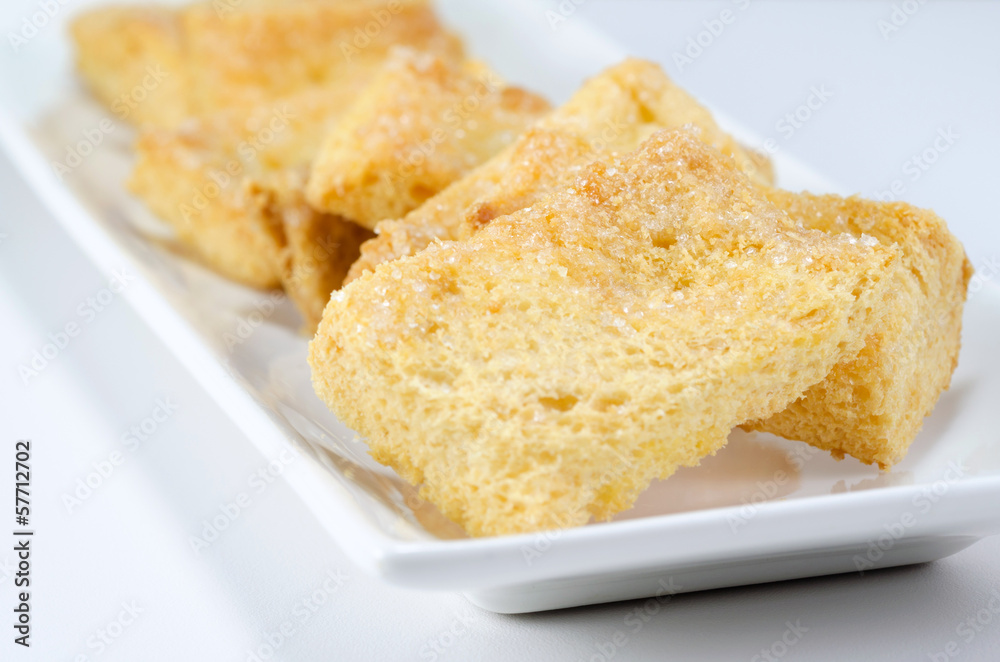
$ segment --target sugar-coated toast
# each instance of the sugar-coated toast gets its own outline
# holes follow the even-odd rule
[[[70,29],[76,45],[78,69],[98,98],[121,117],[137,124],[174,127],[188,118],[208,115],[224,109],[245,109],[273,103],[312,87],[336,85],[347,89],[373,78],[391,48],[401,45],[460,58],[463,49],[459,40],[441,26],[427,0],[253,0],[224,1],[220,0],[177,7],[114,6],[91,9],[75,19]],[[353,97],[344,94],[342,104]]]
[[[893,296],[888,300],[883,318],[857,356],[836,366],[823,382],[810,388],[802,398],[768,419],[749,423],[744,427],[810,443],[839,457],[850,455],[864,462],[886,468],[901,460],[943,391],[949,387],[960,349],[962,313],[972,268],[959,241],[951,234],[943,220],[932,212],[903,203],[886,203],[830,195],[818,196],[771,189],[765,193],[774,204],[803,226],[828,232],[850,232],[861,240],[866,236],[901,247],[902,259],[892,272]]]
[[[372,229],[383,219],[401,217],[503,149],[551,108],[544,99],[523,89],[507,85],[485,65],[472,61],[460,63],[451,58],[399,48],[335,126],[331,129],[313,163],[307,192],[309,202],[317,209],[343,216]]]
[[[375,457],[421,488],[421,494],[473,535],[503,534],[582,524],[592,517],[603,519],[628,507],[653,478],[666,476],[721,448],[734,425],[778,412],[860,349],[882,311],[899,251],[896,247],[798,227],[754,186],[733,160],[683,131],[655,133],[634,153],[593,163],[568,187],[529,208],[495,219],[466,241],[435,244],[416,255],[380,265],[333,295],[309,351],[317,393],[343,421],[366,436]]]
[[[688,126],[696,129],[701,139],[735,160],[740,168],[762,183],[773,183],[770,162],[764,157],[744,148],[719,128],[709,112],[684,90],[674,84],[655,63],[630,58],[587,81],[570,100],[521,136],[515,143],[401,219],[385,221],[375,230],[380,236],[362,246],[362,257],[351,269],[347,282],[385,261],[416,253],[435,239],[460,239],[464,220],[485,210],[495,214],[508,213],[524,207],[572,181],[583,167],[600,156],[614,151],[630,152],[655,131]]]

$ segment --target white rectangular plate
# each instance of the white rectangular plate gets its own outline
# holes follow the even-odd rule
[[[267,458],[297,448],[308,460],[290,465],[284,474],[332,537],[359,566],[396,584],[427,589],[464,591],[474,603],[497,612],[522,612],[677,592],[923,562],[947,556],[1000,529],[1000,448],[996,406],[1000,401],[1000,291],[985,286],[971,295],[965,320],[964,350],[954,380],[903,463],[884,475],[851,459],[838,462],[803,445],[768,436],[736,433],[721,453],[646,490],[635,507],[612,522],[534,535],[468,539],[389,470],[372,461],[363,442],[336,420],[314,396],[306,363],[307,340],[298,334],[298,314],[281,296],[250,290],[227,282],[180,256],[164,227],[127,194],[122,184],[131,166],[131,129],[119,124],[61,181],[51,167],[111,115],[88,97],[74,77],[70,47],[56,26],[32,48],[2,62],[0,136],[15,163],[69,233],[107,275],[122,267],[140,276],[123,294]],[[544,7],[527,2],[480,3],[441,0],[439,10],[477,52],[510,79],[563,101],[586,78],[626,55],[576,18],[551,31]],[[776,160],[779,182],[788,189],[837,190],[781,153]],[[755,139],[722,117],[724,126],[752,145]]]

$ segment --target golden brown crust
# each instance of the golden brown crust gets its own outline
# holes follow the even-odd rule
[[[280,286],[281,246],[259,231],[260,223],[253,217],[260,212],[245,193],[248,178],[266,185],[283,177],[283,170],[308,162],[329,122],[336,121],[344,94],[354,92],[353,84],[307,90],[285,101],[248,110],[225,110],[203,118],[189,120],[175,129],[148,128],[142,132],[136,146],[137,160],[129,185],[156,214],[171,224],[178,236],[203,262],[232,279],[261,289]]]
[[[380,236],[363,246],[361,259],[351,269],[348,282],[385,260],[415,253],[427,246],[427,237],[460,238],[465,218],[474,224],[485,208],[509,212],[529,205],[572,181],[580,169],[606,153],[631,151],[655,131],[689,126],[697,130],[700,139],[736,160],[738,166],[762,183],[771,183],[771,171],[765,158],[747,151],[719,128],[709,112],[683,90],[672,83],[657,64],[631,58],[587,81],[566,104],[553,112],[511,146],[400,220],[390,222],[388,228],[375,228]]]
[[[119,118],[141,125],[173,126],[177,124],[190,114],[186,93],[187,66],[182,57],[182,37],[179,17],[175,10],[164,7],[109,7],[87,12],[71,24],[71,33],[76,45],[77,67],[95,96]]]
[[[463,51],[459,40],[440,26],[427,0],[302,0],[290,2],[244,0],[236,3],[201,2],[177,9],[162,7],[104,7],[85,13],[72,24],[80,71],[99,99],[118,113],[115,101],[138,90],[145,99],[118,116],[142,125],[173,127],[190,117],[207,115],[226,109],[245,109],[274,103],[316,86],[357,86],[374,76],[392,46],[401,45],[458,58]],[[150,69],[161,74],[150,79]]]
[[[747,428],[764,430],[808,442],[841,458],[845,453],[886,468],[900,459],[950,380],[959,349],[962,303],[965,297],[964,250],[936,215],[901,204],[885,205],[853,199],[802,196],[767,188],[771,201],[808,227],[826,231],[864,233],[901,246],[912,267],[899,266],[896,275],[898,294],[888,313],[884,328],[870,338],[865,351],[834,370],[826,381],[814,387],[805,399],[767,421],[748,424]],[[683,102],[683,97],[662,91],[650,69],[640,66],[641,76],[628,67],[622,72],[612,71],[591,81],[547,123],[561,127],[530,129],[515,145],[401,221],[384,222],[378,229],[379,238],[362,245],[362,257],[352,268],[347,282],[382,262],[418,252],[435,240],[469,237],[493,219],[531,205],[569,181],[593,159],[594,149],[584,133],[562,130],[573,121],[599,123],[601,115],[616,115],[597,99],[615,99],[614,89],[634,89],[639,99],[664,98],[663,116],[682,117],[700,126],[715,126],[703,118],[704,109]],[[639,135],[642,131],[638,114],[624,124]],[[931,292],[914,287],[920,281],[932,284]],[[725,137],[716,136],[716,144],[732,146]],[[752,172],[752,162],[742,159],[741,167]]]
[[[653,478],[669,476],[678,466],[694,464],[723,445],[733,425],[780,411],[842,360],[857,353],[877,318],[890,284],[882,277],[898,261],[898,249],[799,228],[776,209],[727,158],[682,131],[653,135],[635,154],[594,163],[568,188],[531,207],[497,219],[467,241],[440,243],[414,256],[387,263],[345,287],[331,299],[309,353],[316,391],[341,419],[367,437],[374,456],[423,488],[420,493],[473,535],[501,534],[580,524],[624,510]]]
[[[892,274],[894,296],[888,301],[883,321],[867,339],[865,347],[857,356],[835,367],[827,378],[782,412],[744,427],[803,441],[832,452],[836,456],[850,455],[862,461],[886,468],[901,460],[943,391],[947,389],[958,360],[963,306],[971,269],[962,246],[936,214],[901,203],[881,203],[855,198],[798,194],[773,189],[766,191],[770,201],[806,227],[828,232],[849,232],[858,237],[866,235],[901,248],[903,258]]]
[[[208,103],[203,91],[192,97],[199,111],[223,105],[221,110],[190,118],[173,128],[146,127],[137,144],[138,162],[130,182],[132,190],[176,229],[179,238],[203,262],[232,279],[259,288],[277,287],[288,278],[288,253],[275,234],[261,233],[260,228],[285,214],[273,208],[278,200],[289,200],[288,218],[298,218],[305,209],[301,196],[283,195],[269,200],[270,218],[261,218],[262,211],[247,194],[249,180],[264,188],[287,188],[285,169],[297,169],[311,162],[323,137],[368,83],[375,68],[383,63],[389,45],[374,42],[357,54],[338,53],[338,59],[316,74],[312,86],[292,75],[300,70],[292,65],[280,86],[272,81],[275,62],[288,64],[291,53],[278,57],[282,48],[291,49],[296,36],[285,32],[311,17],[318,22],[337,22],[341,31],[364,26],[375,6],[370,2],[352,0],[338,3],[303,3],[281,7],[250,3],[233,12],[218,14],[203,5],[182,10],[187,56],[195,57],[193,43],[210,39],[213,30],[226,35],[210,47],[237,49],[221,60],[203,60],[211,65],[199,67],[197,75],[207,80],[216,75],[216,90]],[[426,45],[456,58],[461,46],[433,20],[425,2],[402,3],[379,42],[393,35],[405,44]],[[235,73],[246,57],[261,57],[265,50],[276,58],[256,77]],[[349,227],[346,236],[338,230],[323,243],[349,246],[365,234]],[[309,232],[294,235],[303,241],[324,227],[332,231],[342,226],[319,216]],[[323,282],[333,282],[346,265],[329,264]],[[299,45],[304,59],[319,57],[307,41]],[[353,249],[332,251],[331,259],[354,259]],[[316,302],[312,301],[302,312],[312,323],[316,319]],[[268,103],[256,104],[251,101],[281,96],[293,88],[301,91]],[[233,44],[240,34],[254,37],[240,48]],[[305,292],[297,288],[296,302],[306,304]],[[302,255],[316,252],[293,242]],[[318,283],[312,281],[308,289],[314,293]]]
[[[549,110],[548,102],[530,92],[505,85],[494,72],[477,63],[457,64],[452,59],[398,48],[378,75],[329,134],[315,160],[308,188],[308,198],[313,207],[352,219],[370,229],[383,219],[401,217],[510,144],[523,130]]]
[[[277,263],[281,286],[292,300],[304,318],[303,332],[310,336],[314,334],[331,293],[340,287],[350,266],[358,258],[361,243],[374,236],[370,231],[339,216],[318,212],[305,201],[304,190],[306,176],[301,170],[288,169],[280,179],[269,184],[253,181],[247,182],[247,192],[256,211],[251,217],[261,223],[261,228],[279,248]]]
[[[295,2],[239,4],[232,12],[220,12],[212,5],[194,5],[183,10],[181,18],[187,42],[187,57],[192,64],[192,108],[197,115],[218,109],[263,104],[286,97],[308,87],[338,84],[353,79],[369,80],[382,64],[391,48],[398,45],[460,57],[462,49],[459,40],[442,28],[427,0],[312,0]]]
[[[426,0],[379,2],[372,0],[308,1],[284,3],[250,0],[234,5],[200,3],[178,10],[155,10],[149,19],[141,10],[98,10],[76,21],[82,70],[105,100],[129,80],[133,63],[120,61],[125,52],[139,62],[157,53],[170,53],[184,83],[173,95],[169,113],[143,120],[148,125],[137,143],[138,163],[130,182],[131,189],[175,228],[179,239],[203,262],[234,280],[259,288],[285,286],[304,314],[307,328],[314,326],[330,291],[342,282],[345,271],[357,255],[357,244],[371,235],[338,217],[313,212],[304,200],[304,182],[298,174],[314,157],[322,138],[369,82],[396,43],[429,51],[445,58],[461,58],[462,44],[439,24]]]
[[[904,205],[772,190],[771,163],[722,132],[708,112],[650,63],[631,59],[589,81],[567,104],[527,130],[549,107],[530,92],[502,86],[483,66],[460,62],[461,44],[438,24],[426,0],[245,1],[234,6],[200,3],[183,9],[113,8],[89,12],[72,24],[80,71],[98,98],[120,117],[144,126],[132,186],[202,261],[229,277],[258,288],[284,287],[313,330],[334,290],[345,280],[359,280],[331,303],[310,355],[319,394],[348,422],[369,435],[375,457],[395,467],[473,534],[504,533],[580,523],[622,510],[654,476],[664,476],[720,447],[733,424],[774,433],[886,468],[900,460],[950,380],[959,355],[962,311],[971,269],[962,247],[935,214]],[[447,115],[473,97],[477,110],[452,125]],[[685,127],[721,155],[683,135],[654,135],[659,129]],[[328,137],[306,192],[305,178],[322,136]],[[433,54],[404,51],[385,68],[386,54],[399,43]],[[414,150],[423,150],[419,166],[403,169]],[[346,217],[378,230],[378,238]],[[594,382],[577,365],[602,376]]]

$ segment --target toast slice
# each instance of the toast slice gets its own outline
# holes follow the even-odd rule
[[[134,99],[133,111],[120,117],[139,123],[172,128],[188,117],[209,115],[225,109],[245,109],[274,103],[312,87],[333,85],[356,86],[372,79],[391,48],[398,45],[460,58],[462,50],[460,41],[441,26],[427,0],[291,0],[219,0],[195,3],[181,8],[115,7],[94,9],[77,18],[71,29],[76,43],[78,68],[99,99],[118,113],[122,99]]]
[[[356,237],[365,237],[340,215],[318,214],[289,232],[301,238],[314,237],[321,245],[311,246],[298,242],[284,243],[285,231],[260,233],[278,218],[300,218],[306,212],[305,181],[298,175],[312,161],[325,134],[340,121],[350,105],[343,100],[357,98],[370,82],[358,75],[318,87],[312,87],[272,104],[220,111],[188,120],[176,128],[148,127],[141,132],[136,147],[138,158],[129,186],[158,215],[173,226],[181,242],[201,261],[229,278],[254,287],[269,288],[282,286],[298,261],[311,266],[310,271],[320,280],[299,281],[291,298],[301,306],[308,328],[317,321],[331,289],[319,301],[308,297],[322,282],[342,283],[343,273],[357,256],[356,250],[345,250]],[[331,260],[350,260],[345,264],[334,262],[321,267],[314,258],[333,243],[345,247],[328,253]],[[415,57],[407,52],[393,52],[391,60]],[[283,200],[292,205],[287,214],[276,208]],[[320,237],[322,227],[334,232],[330,237]],[[290,184],[301,181],[298,191],[289,191]],[[312,228],[301,235],[298,229]],[[395,66],[385,60],[384,67]]]
[[[905,258],[893,274],[895,295],[887,308],[882,326],[870,336],[860,354],[837,366],[828,377],[786,410],[764,421],[755,421],[743,426],[812,444],[841,459],[845,454],[886,469],[901,460],[943,391],[948,388],[960,348],[962,310],[971,270],[961,245],[938,215],[903,203],[881,203],[852,198],[791,193],[768,187],[763,189],[773,204],[807,228],[835,233],[850,232],[859,240],[865,233],[885,243],[899,245]],[[527,205],[551,189],[550,182],[584,162],[588,145],[567,135],[536,130],[521,143],[523,150],[490,193],[464,211],[459,237],[467,238],[494,218]],[[395,241],[405,246],[412,236],[391,225],[381,228],[381,241],[369,242],[362,250]]]
[[[179,14],[171,8],[151,6],[107,7],[86,12],[71,23],[71,33],[76,45],[77,67],[94,95],[119,118],[140,125],[175,126],[191,113],[186,96],[188,67],[182,55],[182,28]]]
[[[822,383],[815,385],[785,410],[766,419],[749,423],[743,427],[810,443],[841,458],[846,454],[885,469],[901,460],[943,391],[949,387],[960,349],[962,313],[972,268],[959,241],[951,234],[943,220],[932,212],[901,203],[883,203],[831,195],[819,196],[769,189],[766,193],[771,202],[806,227],[831,233],[848,232],[862,240],[867,235],[885,244],[897,244],[902,250],[902,260],[892,273],[894,296],[888,301],[882,323],[872,332],[858,356],[837,365]]]
[[[305,91],[290,99],[247,111],[227,110],[189,121],[175,129],[150,128],[142,132],[136,145],[137,162],[129,183],[131,190],[145,201],[152,211],[172,225],[179,239],[198,259],[227,277],[254,287],[270,288],[281,286],[282,246],[260,230],[265,221],[258,218],[262,210],[247,193],[248,182],[256,182],[256,186],[281,188],[285,170],[308,164],[329,123],[336,121],[344,96],[357,90],[350,85],[334,85]]]
[[[771,183],[773,178],[768,159],[744,148],[718,127],[710,113],[682,89],[672,83],[657,64],[630,58],[587,81],[567,103],[550,114],[518,139],[515,143],[401,219],[382,222],[376,230],[380,236],[362,246],[362,257],[350,270],[348,282],[382,262],[418,252],[435,239],[456,239],[462,236],[463,219],[470,215],[485,223],[484,214],[501,215],[528,206],[572,182],[583,167],[606,153],[632,151],[655,131],[689,126],[697,129],[702,140],[735,160],[739,167],[761,183]]]
[[[283,288],[304,318],[303,332],[310,336],[314,334],[331,293],[341,285],[349,267],[359,256],[361,244],[374,236],[370,231],[340,216],[317,211],[305,201],[304,191],[309,169],[287,169],[267,184],[255,181],[248,182],[247,189],[253,211],[251,218],[259,224],[261,230],[278,249],[277,275]]]
[[[884,327],[871,336],[863,352],[836,368],[823,383],[815,386],[803,399],[769,420],[751,422],[745,427],[805,441],[840,458],[847,454],[885,469],[901,459],[943,390],[947,388],[958,357],[962,308],[970,272],[962,247],[937,215],[902,204],[885,204],[860,200],[801,195],[763,187],[772,202],[806,227],[828,232],[849,232],[859,239],[863,233],[901,247],[907,264],[897,267],[897,297],[888,310]],[[529,206],[566,183],[594,158],[594,146],[580,133],[539,127],[529,131],[509,150],[404,219],[380,224],[378,238],[362,245],[362,257],[350,270],[348,282],[380,263],[418,251],[436,240],[467,238],[495,218]],[[742,161],[743,170],[753,169],[753,161]],[[640,89],[655,88],[647,82]],[[710,125],[702,118],[697,124]]]
[[[841,361],[857,353],[883,309],[898,248],[802,228],[776,209],[733,161],[686,132],[658,132],[633,153],[593,163],[569,187],[526,209],[496,219],[467,241],[438,243],[414,256],[384,264],[333,294],[309,351],[316,392],[343,421],[367,437],[374,457],[421,487],[421,494],[473,535],[504,534],[583,524],[625,510],[654,477],[664,478],[722,447],[732,426],[782,410]]]
[[[328,135],[313,164],[307,192],[308,201],[317,209],[348,218],[372,230],[380,220],[403,216],[511,143],[520,133],[551,109],[543,98],[516,87],[508,86],[486,66],[472,61],[460,64],[445,57],[400,48]]]
[[[428,0],[285,0],[281,2],[244,0],[230,3],[232,11],[218,11],[219,3],[192,5],[181,13],[187,42],[187,56],[192,64],[192,99],[194,114],[203,114],[220,108],[243,107],[263,104],[286,97],[308,87],[371,79],[379,69],[391,49],[399,45],[458,58],[462,53],[461,41],[442,27]]]

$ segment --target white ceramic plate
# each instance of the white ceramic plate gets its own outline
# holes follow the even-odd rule
[[[972,294],[967,310],[963,354],[951,390],[946,393],[904,462],[885,475],[850,458],[839,463],[807,446],[764,435],[734,434],[728,447],[696,469],[684,469],[668,481],[652,485],[634,508],[613,522],[542,534],[469,540],[391,472],[368,458],[366,446],[325,409],[311,389],[297,314],[286,300],[229,283],[180,257],[165,230],[121,186],[131,166],[131,129],[118,123],[62,182],[51,166],[110,115],[85,95],[72,74],[70,46],[58,28],[51,25],[32,47],[2,62],[0,136],[15,163],[64,227],[107,275],[124,268],[138,276],[123,294],[265,456],[273,458],[296,448],[307,460],[290,464],[284,474],[331,536],[359,566],[397,584],[419,588],[465,592],[474,603],[497,612],[524,612],[678,592],[923,562],[947,556],[1000,529],[1000,442],[996,412],[1000,397],[1000,291],[986,287]],[[563,101],[587,77],[627,54],[572,16],[553,31],[544,7],[525,0],[489,3],[440,1],[440,11],[480,54],[511,79]],[[837,189],[780,153],[775,160],[781,185],[830,192]],[[751,145],[756,140],[722,117],[723,125]]]

